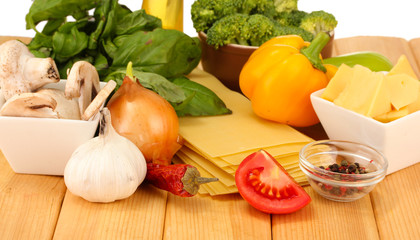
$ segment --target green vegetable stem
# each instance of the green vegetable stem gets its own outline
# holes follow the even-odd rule
[[[326,33],[324,32],[320,32],[311,43],[308,47],[301,49],[301,53],[306,56],[313,66],[314,67],[324,72],[326,72],[326,68],[324,67],[322,62],[319,56],[322,50],[329,41],[330,40],[330,36]]]

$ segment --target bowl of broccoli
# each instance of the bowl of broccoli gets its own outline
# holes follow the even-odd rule
[[[328,32],[331,36],[330,43],[323,49],[322,56],[325,58],[331,56],[332,50],[333,33],[337,23],[335,17],[331,14],[321,10],[320,11],[306,12],[298,10],[297,5],[297,0],[195,0],[191,7],[191,15],[194,27],[197,32],[200,40],[202,51],[202,55],[201,64],[204,70],[212,74],[230,89],[240,92],[238,80],[241,69],[248,59],[252,52],[265,42],[274,37],[282,35],[299,35],[306,41],[311,42],[315,35],[321,31]]]

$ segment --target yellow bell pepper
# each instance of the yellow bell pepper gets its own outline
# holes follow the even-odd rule
[[[326,69],[326,71],[327,69],[326,74],[329,82],[335,74],[338,70],[338,67],[334,66],[336,65],[328,64],[324,64],[324,66]]]
[[[239,79],[239,83],[242,93],[251,100],[253,111],[262,118],[297,127],[305,127],[320,123],[310,101],[310,94],[320,89],[325,88],[330,77],[326,73],[327,69],[323,65],[320,56],[320,52],[330,39],[329,35],[325,33],[319,33],[310,44],[304,41],[300,36],[290,35],[273,38],[262,45],[252,54],[242,69]]]

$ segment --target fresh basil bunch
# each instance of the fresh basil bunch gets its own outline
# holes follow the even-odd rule
[[[132,61],[134,74],[144,86],[155,91],[170,102],[176,110],[179,116],[218,115],[232,113],[226,107],[222,100],[210,90],[186,78],[185,75],[189,74],[199,63],[201,56],[201,50],[198,39],[190,37],[182,32],[175,30],[162,29],[162,24],[159,18],[149,15],[143,10],[132,11],[124,5],[119,4],[117,0],[98,0],[94,1],[78,0],[58,0],[52,1],[34,0],[26,17],[26,29],[35,29],[36,35],[27,46],[36,57],[53,57],[59,69],[61,78],[67,78],[67,71],[76,61],[83,60],[90,62],[95,66],[102,80],[107,81],[112,78],[120,85],[125,74],[125,70],[128,62]],[[39,23],[47,21],[41,32],[36,28]]]

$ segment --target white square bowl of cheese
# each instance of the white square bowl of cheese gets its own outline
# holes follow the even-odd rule
[[[384,154],[387,159],[389,164],[387,174],[389,174],[414,164],[420,162],[420,111],[415,112],[403,117],[387,123],[383,123],[358,113],[339,106],[327,100],[320,97],[325,89],[321,89],[311,94],[311,101],[315,111],[329,139],[334,140],[342,140],[365,144],[374,148]]]

